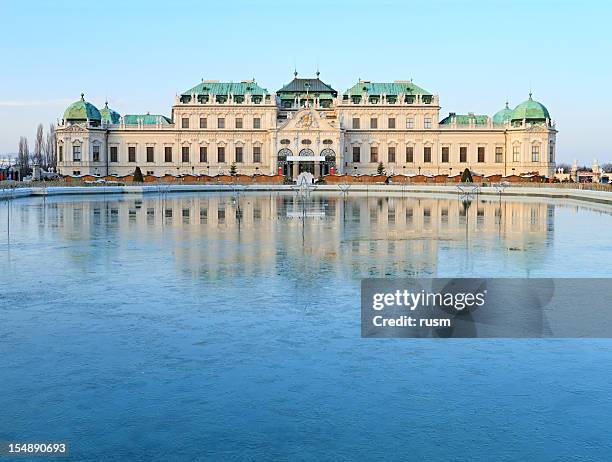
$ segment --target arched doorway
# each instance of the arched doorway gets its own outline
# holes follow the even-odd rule
[[[282,174],[286,177],[290,177],[291,175],[290,165],[287,159],[288,156],[292,156],[293,154],[291,150],[287,148],[283,148],[278,152],[277,159],[277,167],[280,167],[282,170]]]
[[[308,172],[315,176],[316,176],[315,169],[315,163],[312,161],[303,161],[305,162],[300,161],[298,167],[298,174],[304,172]],[[299,154],[300,157],[314,157],[314,152],[309,148],[305,148],[300,151]]]
[[[321,151],[321,156],[325,157],[325,160],[322,165],[322,176],[329,175],[331,174],[331,168],[336,169],[336,158],[335,153],[331,148],[326,148]]]

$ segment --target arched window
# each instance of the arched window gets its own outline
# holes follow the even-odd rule
[[[314,152],[311,149],[307,148],[306,149],[302,149],[299,153],[299,156],[314,156]]]
[[[322,150],[320,155],[325,157],[325,162],[332,163],[336,164],[335,163],[335,157],[336,159],[335,152],[331,149],[327,148]]]
[[[292,156],[293,154],[291,150],[286,148],[282,148],[278,153],[278,160],[279,162],[283,161],[287,161],[286,160],[288,156]]]

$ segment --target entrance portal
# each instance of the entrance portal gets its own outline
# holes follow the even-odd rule
[[[299,162],[299,169],[298,173],[308,172],[312,174],[316,177],[318,176],[316,172],[315,171],[315,163],[313,162],[308,161],[306,162]]]

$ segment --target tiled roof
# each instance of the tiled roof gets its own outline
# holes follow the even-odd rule
[[[236,95],[244,95],[248,93],[262,96],[268,94],[267,90],[261,87],[254,81],[235,83],[231,82],[227,83],[204,81],[182,93],[181,96],[191,96],[192,94],[201,95],[206,95],[210,94],[219,95],[227,95],[231,94]]]
[[[489,118],[487,115],[479,115],[469,114],[465,115],[459,114],[451,114],[440,121],[440,125],[446,125],[450,124],[454,122],[458,125],[468,125],[472,123],[479,125],[487,125]]]
[[[162,125],[167,125],[171,124],[171,120],[163,115],[149,114],[134,114],[130,115],[124,115],[124,124],[129,125],[137,125],[141,119],[144,125],[156,125],[161,118]]]
[[[337,94],[337,92],[330,86],[323,82],[318,78],[309,78],[303,79],[297,77],[277,91],[277,94],[284,93],[306,93],[307,89],[311,93],[332,93]]]
[[[409,94],[432,95],[430,92],[408,81],[398,81],[390,83],[384,83],[364,81],[360,81],[344,93],[346,96],[361,96],[364,91],[371,95],[390,95]]]

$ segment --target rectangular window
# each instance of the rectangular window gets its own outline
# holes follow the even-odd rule
[[[200,163],[206,163],[207,161],[207,146],[200,146],[199,151]]]
[[[182,162],[184,163],[188,163],[189,161],[189,146],[182,146],[181,150],[182,156]]]
[[[73,148],[73,161],[76,162],[80,162],[81,160],[81,146],[79,145],[74,145]]]
[[[257,117],[256,116],[253,120],[253,129],[260,129],[261,127],[261,118]]]
[[[164,158],[165,162],[172,162],[172,147],[168,146],[167,145],[164,149]]]
[[[237,146],[239,147],[235,147],[235,162],[240,163],[244,162],[243,161],[243,147]]]
[[[431,118],[427,117],[424,120],[424,128],[427,129],[431,129],[432,122]]]
[[[199,120],[199,125],[201,129],[206,129],[207,127],[207,118],[201,117]]]
[[[377,118],[371,118],[370,121],[370,128],[373,129],[377,129]]]
[[[503,161],[503,147],[499,146],[495,148],[495,162],[498,163],[502,163]]]
[[[460,148],[460,153],[459,151],[460,156],[458,157],[460,157],[459,161],[463,163],[466,163],[467,161],[467,147],[463,146],[461,147]]]
[[[479,146],[477,149],[477,161],[480,163],[484,163],[485,161],[485,147]]]
[[[189,127],[189,118],[182,118],[181,125],[182,128],[184,129],[188,129]]]
[[[406,149],[406,163],[413,163],[414,161],[414,148],[411,146],[407,146]]]
[[[235,121],[235,128],[238,129],[242,129],[243,127],[243,119],[241,118],[236,118]]]
[[[391,129],[395,129],[396,127],[395,122],[395,118],[389,118],[388,121],[388,128]]]
[[[353,162],[355,163],[359,163],[360,161],[360,147],[358,146],[353,146],[352,150],[353,158]]]
[[[414,127],[414,118],[412,117],[408,117],[406,121],[406,128],[409,129],[413,129]]]
[[[220,129],[224,129],[225,127],[225,118],[218,118],[218,128]]]
[[[355,129],[359,129],[360,127],[360,119],[355,117],[352,120],[352,128]]]
[[[254,146],[253,149],[253,162],[256,163],[261,163],[261,146]]]
[[[394,147],[388,147],[388,162],[391,163],[395,163],[396,161],[396,148]]]
[[[136,162],[136,147],[134,146],[129,146],[128,149],[128,162]]]
[[[513,146],[513,162],[517,163],[520,162],[520,146],[516,145],[517,146]]]
[[[549,143],[549,161],[550,163],[554,162],[554,142],[551,140]]]
[[[449,161],[449,147],[442,147],[442,155],[441,162],[446,163],[450,162]]]
[[[154,147],[150,146],[147,146],[146,149],[146,155],[147,159],[146,161],[150,163],[154,162]]]
[[[377,146],[371,146],[370,149],[370,162],[374,163],[378,163],[378,150]]]
[[[118,162],[118,150],[117,146],[111,146],[110,149],[110,162]]]
[[[431,147],[424,147],[424,162],[427,163],[431,163],[432,159],[431,158]]]
[[[62,162],[63,162],[63,145],[60,145],[58,148],[59,157],[59,161]]]
[[[225,147],[221,146],[220,145],[217,149],[217,159],[218,163],[224,163],[225,161]]]
[[[532,145],[532,162],[539,162],[540,158],[540,146],[538,145]]]
[[[98,145],[94,145],[93,144],[92,149],[93,162],[99,162],[100,160],[100,146]]]

